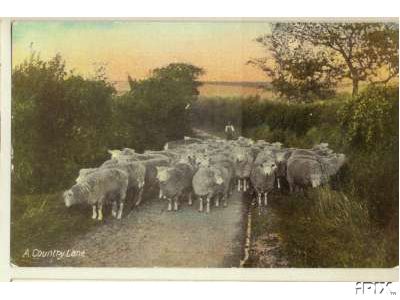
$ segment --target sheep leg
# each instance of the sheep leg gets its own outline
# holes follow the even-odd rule
[[[96,218],[100,221],[103,220],[103,204],[100,203],[98,206],[98,218]]]
[[[97,217],[97,209],[96,205],[92,205],[92,211],[93,211],[92,215],[92,219],[96,219]]]
[[[242,190],[241,189],[241,179],[238,179],[238,191]]]
[[[174,200],[174,210],[177,211],[178,211],[178,210],[179,202],[178,204],[179,200],[179,196],[176,196]]]
[[[159,191],[159,199],[162,199],[163,198],[163,194],[161,188]]]
[[[171,211],[172,209],[172,199],[168,198],[167,201],[168,199],[168,211]]]
[[[259,192],[258,195],[258,206],[261,207],[262,203],[261,196],[262,198],[262,193]]]
[[[219,207],[219,200],[220,200],[218,196],[217,196],[215,200],[215,207]]]
[[[227,207],[227,198],[225,195],[223,198],[223,207]]]
[[[245,193],[247,190],[247,181],[245,177],[243,180],[243,189]]]
[[[203,212],[203,198],[201,195],[199,198],[200,202],[199,200],[199,212]]]
[[[117,217],[117,203],[115,200],[112,204],[112,212],[111,212],[113,217],[115,217],[113,218]]]
[[[192,206],[191,205],[193,204],[192,199],[192,192],[190,192],[188,196],[188,205]]]
[[[206,200],[206,206],[207,204],[206,211],[208,213],[210,213],[210,204],[211,200],[209,196],[208,196]]]
[[[267,206],[267,202],[268,198],[267,200],[268,195],[267,191],[265,194],[264,192],[264,205]]]
[[[121,219],[123,211],[124,204],[125,203],[121,202],[119,204],[119,209],[117,219]]]
[[[137,206],[141,203],[142,199],[143,192],[144,188],[142,187],[139,191],[138,195],[138,199],[135,204],[135,206]]]
[[[277,178],[277,184],[279,190],[281,187],[280,182],[280,178]]]

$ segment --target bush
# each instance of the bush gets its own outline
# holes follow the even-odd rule
[[[41,60],[39,56],[33,53],[29,60],[14,68],[12,76],[12,110],[12,125],[13,163],[14,167],[13,180],[14,191],[20,194],[27,193],[53,192],[62,188],[71,182],[71,174],[76,174],[79,168],[101,161],[106,153],[106,142],[110,133],[112,97],[116,90],[108,83],[99,79],[85,79],[71,73],[67,73],[62,58],[58,55],[48,61]]]
[[[279,202],[277,211],[280,216],[278,225],[282,233],[285,251],[289,257],[292,267],[394,267],[398,261],[387,253],[395,250],[392,245],[387,245],[387,240],[383,232],[374,227],[370,220],[367,206],[361,201],[354,197],[349,197],[339,191],[334,191],[329,188],[320,188],[308,192],[305,196],[292,195]]]
[[[398,87],[389,87],[373,85],[368,87],[358,96],[348,100],[340,112],[342,126],[345,128],[347,142],[353,147],[369,151],[396,147],[398,143]]]

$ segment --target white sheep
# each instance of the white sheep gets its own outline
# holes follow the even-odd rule
[[[93,212],[92,219],[103,220],[103,206],[111,202],[113,205],[113,216],[117,216],[118,219],[121,219],[128,186],[128,174],[122,170],[116,169],[100,169],[86,176],[86,179],[76,184],[70,189],[64,192],[64,200],[66,207],[82,203],[83,204],[88,204],[92,206]],[[118,206],[118,212],[116,211]]]

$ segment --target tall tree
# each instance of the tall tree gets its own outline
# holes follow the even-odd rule
[[[358,95],[359,83],[364,80],[371,83],[380,82],[386,83],[398,75],[398,50],[399,46],[398,33],[398,25],[389,23],[309,23],[299,22],[297,23],[281,23],[273,25],[273,30],[280,31],[282,35],[288,36],[303,48],[313,48],[326,58],[326,70],[334,70],[338,79],[347,78],[352,81],[353,89],[353,95]],[[269,34],[259,38],[259,42],[269,38]]]
[[[279,24],[273,27],[270,35],[260,37],[256,40],[269,52],[267,57],[249,60],[249,63],[258,67],[267,74],[270,79],[273,90],[281,96],[285,97],[291,101],[300,101],[305,102],[312,101],[316,99],[323,99],[332,96],[337,82],[337,75],[335,70],[326,67],[327,62],[327,58],[319,52],[313,51],[315,49],[304,48],[293,36],[282,30]]]
[[[399,71],[398,61],[399,57],[398,51],[399,47],[398,26],[390,23],[289,23],[281,27],[281,29],[292,35],[306,46],[307,43],[315,47],[319,47],[330,61],[329,67],[338,70],[343,70],[342,77],[351,79],[353,86],[353,95],[357,95],[360,81],[379,82],[387,82],[398,75]]]

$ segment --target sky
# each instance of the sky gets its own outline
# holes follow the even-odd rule
[[[265,50],[254,40],[259,36],[270,32],[270,24],[266,22],[214,21],[148,21],[17,21],[13,23],[12,31],[13,55],[13,66],[18,65],[29,56],[31,47],[36,51],[40,52],[41,58],[46,59],[60,53],[65,60],[68,69],[73,69],[78,73],[87,77],[93,74],[96,64],[106,64],[108,78],[113,81],[125,81],[129,73],[135,80],[148,77],[150,70],[175,62],[191,63],[205,69],[206,74],[200,79],[206,81],[266,81],[265,74],[253,66],[245,64],[249,59],[265,56]]]

